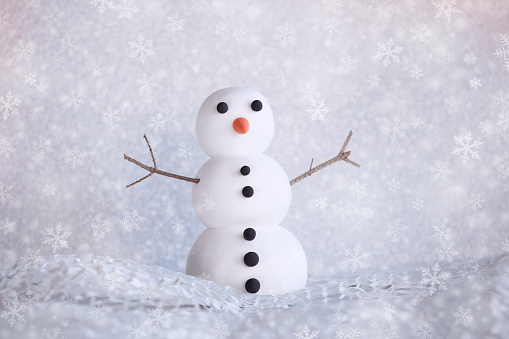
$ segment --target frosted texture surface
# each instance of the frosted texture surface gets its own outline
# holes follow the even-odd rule
[[[208,337],[215,338],[456,338],[503,337],[508,331],[507,256],[509,243],[509,2],[492,0],[382,1],[211,1],[74,0],[68,1],[9,0],[0,2],[0,299],[0,338]],[[246,86],[261,92],[270,104],[275,118],[274,139],[266,152],[293,178],[316,165],[336,155],[350,129],[354,134],[347,149],[361,168],[338,162],[292,187],[292,203],[282,225],[299,239],[308,257],[309,288],[284,296],[253,298],[224,287],[183,275],[188,251],[203,227],[192,209],[191,192],[193,184],[155,175],[126,190],[125,186],[148,173],[123,159],[123,153],[151,165],[151,159],[142,134],[149,138],[160,169],[192,178],[208,158],[199,147],[194,130],[197,111],[209,93],[228,86]]]

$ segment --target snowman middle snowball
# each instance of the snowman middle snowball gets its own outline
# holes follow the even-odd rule
[[[287,212],[291,201],[291,190],[288,177],[277,162],[263,153],[271,143],[274,131],[273,113],[267,100],[259,93],[249,88],[231,87],[214,92],[204,101],[197,116],[196,131],[198,141],[203,150],[211,157],[200,169],[195,177],[201,180],[193,186],[192,193],[193,207],[198,217],[207,228],[196,240],[187,258],[186,274],[203,277],[224,285],[231,286],[243,292],[263,294],[280,294],[305,287],[307,279],[307,259],[300,243],[288,230],[279,226]]]

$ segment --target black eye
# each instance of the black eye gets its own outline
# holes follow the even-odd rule
[[[228,105],[224,102],[220,102],[217,106],[217,111],[222,114],[226,113],[228,110]]]
[[[263,106],[261,101],[257,100],[255,100],[251,103],[251,107],[253,111],[259,111],[261,110]]]

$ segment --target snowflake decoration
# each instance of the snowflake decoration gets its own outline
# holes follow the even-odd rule
[[[315,330],[311,331],[311,329],[305,324],[302,330],[298,331],[300,332],[293,333],[296,339],[307,339],[318,338],[318,337],[320,330]]]
[[[183,158],[185,159],[189,158],[192,154],[191,150],[193,149],[189,146],[188,146],[183,142],[179,143],[178,156]]]
[[[51,28],[54,26],[58,26],[60,25],[60,21],[63,16],[63,12],[60,9],[56,4],[52,3],[52,4],[46,7],[45,6],[44,14],[42,18],[43,20],[47,22],[48,27]]]
[[[11,221],[10,218],[5,218],[4,220],[0,221],[0,230],[3,234],[5,236],[9,233],[14,233],[14,228],[16,224],[16,222],[15,221]]]
[[[392,143],[395,143],[399,139],[406,139],[406,129],[408,129],[408,123],[404,122],[401,118],[399,114],[397,114],[390,120],[388,119],[384,119],[384,123],[382,127],[382,135],[388,135]]]
[[[228,330],[228,325],[225,323],[221,323],[216,320],[213,328],[209,330],[212,335],[213,339],[224,339],[230,336],[230,334]]]
[[[436,158],[434,166],[429,168],[428,171],[432,174],[433,178],[433,181],[439,181],[445,183],[449,181],[449,177],[454,173],[449,167],[449,162],[447,161],[441,161],[437,159]]]
[[[191,66],[193,73],[198,74],[198,73],[208,71],[211,67],[212,62],[213,58],[206,49],[192,48],[190,57],[187,59],[186,63]]]
[[[20,260],[25,263],[25,269],[29,269],[31,268],[38,269],[41,264],[44,263],[44,259],[41,255],[41,250],[39,249],[33,249],[29,247],[28,247],[25,254],[20,257]]]
[[[464,58],[464,62],[468,65],[472,65],[476,63],[477,57],[472,53],[467,53]]]
[[[417,79],[415,80],[419,80],[423,75],[423,69],[416,66],[411,71],[411,77]]]
[[[167,21],[168,21],[165,27],[166,29],[171,35],[173,37],[178,33],[176,32],[182,31],[186,20],[179,17],[179,14],[174,14],[173,16],[169,16],[167,17]]]
[[[322,29],[327,32],[328,32],[330,38],[335,32],[336,34],[340,32],[339,30],[340,22],[336,20],[336,17],[331,17],[333,18],[329,18],[325,19],[322,25]]]
[[[8,320],[10,327],[11,327],[18,323],[22,323],[26,322],[25,315],[24,314],[27,310],[26,304],[19,300],[17,296],[9,302],[5,301],[2,301],[3,307],[5,310],[0,313],[0,318]]]
[[[29,62],[31,61],[31,57],[35,54],[35,46],[33,42],[34,41],[30,41],[26,42],[20,39],[17,44],[13,49],[14,52],[16,56],[16,60],[26,60],[24,61]]]
[[[443,261],[452,262],[454,259],[458,254],[458,253],[454,248],[454,242],[447,242],[443,241],[445,242],[441,242],[440,247],[435,249],[435,251],[438,255],[438,260],[439,262]]]
[[[143,283],[143,287],[139,290],[140,298],[140,303],[147,303],[153,305],[154,303],[154,299],[159,297],[161,295],[160,294],[157,289],[157,285],[154,283]]]
[[[433,337],[434,328],[427,322],[423,322],[425,323],[418,324],[417,327],[417,331],[415,334],[415,336],[423,339],[432,339]]]
[[[368,264],[367,260],[370,255],[371,254],[360,249],[360,244],[357,244],[353,250],[344,248],[346,258],[341,263],[349,268],[352,274],[358,270],[362,268],[367,268]]]
[[[407,238],[405,232],[408,228],[408,226],[407,225],[403,225],[399,219],[397,219],[393,222],[388,222],[386,223],[387,229],[385,233],[385,237],[389,239],[390,239],[391,242],[396,243],[402,242],[407,240]]]
[[[172,229],[176,232],[174,233],[179,233],[184,227],[184,220],[177,217],[175,217],[171,222],[172,225],[171,228]]]
[[[325,12],[329,12],[335,14],[336,14],[339,8],[343,7],[343,4],[338,0],[322,0],[322,2],[324,9]]]
[[[72,233],[63,229],[61,223],[58,223],[55,229],[51,228],[46,228],[46,234],[48,235],[43,242],[43,244],[50,245],[54,254],[60,248],[68,248],[68,244],[67,239]]]
[[[0,201],[2,204],[2,206],[5,206],[6,202],[11,199],[12,199],[12,194],[10,193],[12,189],[12,186],[7,186],[2,182],[0,182]]]
[[[501,47],[497,49],[496,49],[495,53],[493,53],[497,58],[504,59],[504,68],[505,66],[507,72],[509,72],[509,34],[500,34],[500,39]]]
[[[158,87],[158,85],[155,81],[155,75],[148,76],[145,72],[142,77],[135,82],[140,85],[139,90],[140,95],[147,101],[151,99],[152,95],[152,89],[156,87]]]
[[[470,131],[464,136],[458,137],[454,135],[455,144],[459,146],[457,148],[456,146],[450,154],[459,155],[461,159],[463,164],[465,164],[471,159],[480,159],[477,149],[482,145],[482,142],[477,140],[473,141],[472,133]]]
[[[138,339],[146,337],[147,335],[145,331],[145,323],[144,323],[139,324],[136,318],[131,325],[126,325],[126,329],[128,332],[126,339]]]
[[[455,8],[456,2],[456,0],[442,0],[439,2],[432,2],[431,4],[435,7],[436,11],[435,19],[436,18],[443,18],[447,19],[448,23],[450,23],[452,15],[456,13],[461,13],[461,12],[456,6]]]
[[[476,90],[481,87],[482,87],[482,79],[480,79],[475,76],[474,77],[474,78],[470,80],[470,88],[474,88]]]
[[[356,180],[354,183],[349,186],[350,194],[350,196],[354,197],[359,201],[365,196],[367,195],[366,188],[366,184],[361,184]]]
[[[109,289],[115,289],[121,286],[122,280],[121,276],[116,272],[114,272],[110,274],[106,274],[104,280],[105,280],[105,284],[108,288]]]
[[[446,227],[445,222],[442,222],[441,224],[433,226],[435,233],[432,235],[437,238],[439,238],[438,239],[440,243],[444,243],[448,240],[450,239],[451,232],[451,228]]]
[[[278,41],[280,41],[280,43],[282,47],[286,47],[287,45],[292,44],[296,42],[296,31],[294,28],[290,27],[289,22],[287,22],[283,25],[276,26],[276,34],[274,35],[274,39]]]
[[[503,250],[507,252],[509,252],[509,240],[507,237],[504,242],[501,242],[502,246],[502,250]],[[5,236],[5,233],[4,234]]]
[[[160,303],[157,308],[148,308],[147,311],[149,318],[144,322],[145,326],[151,327],[154,333],[157,334],[161,328],[170,329],[173,318],[173,312],[165,310],[162,303]]]
[[[303,99],[303,100],[311,102],[315,100],[319,97],[321,96],[321,94],[318,90],[318,87],[315,80],[311,82],[306,82],[303,88],[300,89],[301,95]]]
[[[470,325],[474,318],[471,314],[471,310],[470,308],[466,308],[466,309],[461,306],[453,313],[454,318],[456,319],[455,322],[456,325],[460,324],[466,327]]]
[[[78,110],[80,106],[84,104],[83,92],[84,91],[80,90],[77,92],[73,90],[71,90],[69,94],[63,97],[63,100],[65,103],[66,108],[71,108],[71,107],[76,111]]]
[[[388,187],[388,191],[391,192],[395,193],[400,190],[401,190],[401,186],[400,181],[397,181],[396,178],[392,178],[391,181],[387,182]]]
[[[103,220],[100,216],[96,216],[94,221],[90,226],[92,233],[93,236],[99,238],[104,238],[106,233],[110,232],[110,223],[108,219]]]
[[[499,110],[500,112],[504,112],[508,110],[509,110],[509,92],[505,92],[501,89],[499,89],[495,95],[491,95],[492,101],[492,108]]]
[[[80,37],[75,36],[68,33],[67,32],[63,38],[59,40],[61,46],[59,52],[62,53],[66,53],[70,56],[72,56],[75,52],[76,51],[80,49],[80,48],[77,44],[80,38]]]
[[[374,212],[372,208],[370,207],[365,207],[367,208],[363,208],[361,212],[361,215],[365,220],[373,218]]]
[[[369,78],[368,83],[369,83],[371,87],[377,87],[379,85],[380,77],[376,74],[372,74],[374,75],[370,75]]]
[[[481,194],[474,195],[476,194],[471,194],[469,201],[468,201],[471,206],[472,210],[474,210],[482,208],[482,205],[485,201]]]
[[[139,12],[139,8],[135,6],[135,1],[133,0],[123,0],[120,4],[116,6],[116,8],[119,12],[118,18],[132,20],[135,13]]]
[[[393,38],[391,38],[385,42],[378,42],[377,45],[378,50],[374,57],[374,58],[378,60],[382,60],[385,68],[392,62],[396,63],[400,63],[399,53],[403,50],[403,47],[394,44]]]
[[[335,339],[358,339],[360,338],[360,334],[356,327],[355,329],[350,329],[346,331],[340,330],[335,331]]]
[[[97,326],[101,320],[105,318],[106,312],[110,310],[110,308],[103,305],[102,301],[98,300],[100,301],[91,301],[90,305],[90,309],[88,313],[88,317],[93,326]]]
[[[75,170],[78,166],[82,166],[82,168],[85,164],[84,160],[87,155],[87,153],[80,150],[79,146],[76,146],[72,149],[66,149],[65,152],[65,156],[64,163],[69,164],[72,170]]]
[[[215,209],[216,202],[212,199],[214,198],[208,198],[207,200],[206,198],[203,204],[203,208],[204,207],[206,211],[210,211]]]
[[[327,198],[328,197],[320,196],[315,199],[315,207],[316,207],[323,211],[326,208],[327,204]]]
[[[141,223],[145,220],[145,218],[139,215],[137,209],[134,209],[132,212],[124,211],[124,217],[121,223],[124,227],[127,232],[131,232],[133,229],[138,230],[142,229],[140,227]]]
[[[29,86],[33,86],[37,81],[36,78],[36,76],[37,75],[30,72],[26,75],[25,76],[25,83],[29,85]]]
[[[347,74],[356,70],[358,66],[357,65],[358,63],[356,59],[354,59],[349,55],[346,57],[341,59],[340,62],[338,69],[341,73]]]
[[[504,155],[500,157],[496,157],[497,166],[497,170],[498,174],[497,177],[501,177],[504,182],[508,177],[509,179],[509,152],[505,151]]]
[[[325,117],[328,112],[330,111],[328,107],[325,106],[324,101],[325,100],[321,100],[315,101],[316,100],[311,100],[311,106],[306,109],[306,112],[310,114],[311,121],[319,120],[320,121],[325,121]]]
[[[2,114],[4,121],[10,116],[15,116],[19,115],[18,107],[20,104],[22,100],[16,97],[15,98],[11,91],[10,91],[4,96],[4,95],[0,96],[0,113]]]
[[[428,43],[428,39],[432,36],[433,32],[428,26],[427,24],[421,24],[417,23],[413,27],[409,29],[412,34],[411,40],[418,42],[416,43],[426,44]]]
[[[456,113],[454,112],[459,112],[459,108],[460,104],[459,100],[451,96],[451,97],[444,99],[444,109],[446,109],[449,114]]]
[[[12,141],[2,137],[0,137],[0,156],[4,156],[8,159],[10,158],[11,152],[12,154],[15,150],[13,146],[12,145]]]
[[[204,271],[202,271],[202,273],[198,276],[196,277],[203,280],[211,281],[212,280],[211,277],[212,277],[211,274],[209,274]]]
[[[139,59],[143,64],[147,57],[155,54],[152,48],[153,40],[151,39],[145,39],[143,35],[139,34],[136,40],[128,43],[131,49],[130,57],[135,57]]]
[[[114,4],[112,1],[108,0],[91,0],[88,4],[98,8],[100,14],[102,14],[108,9],[114,9]]]
[[[101,112],[103,122],[111,127],[115,126],[115,122],[120,121],[119,115],[119,111],[117,110],[112,110],[111,106],[108,106],[107,110]]]
[[[333,215],[335,216],[339,216],[341,220],[343,220],[348,216],[352,214],[351,206],[351,202],[340,199],[338,203],[337,203],[332,206],[333,210]]]
[[[0,33],[4,31],[6,28],[11,26],[10,19],[10,12],[7,12],[3,10],[0,10]]]
[[[422,272],[422,278],[419,284],[423,285],[428,287],[428,292],[432,295],[438,290],[447,290],[447,286],[446,281],[450,277],[450,273],[442,271],[437,261],[431,269],[434,273],[431,273],[430,268],[421,268]]]

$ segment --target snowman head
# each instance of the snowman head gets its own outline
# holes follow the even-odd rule
[[[202,104],[197,117],[196,126],[196,131],[198,142],[205,153],[212,157],[224,155],[240,154],[261,153],[266,150],[272,140],[274,132],[274,123],[273,114],[268,102],[261,94],[250,88],[238,87],[230,87],[213,92]]]

